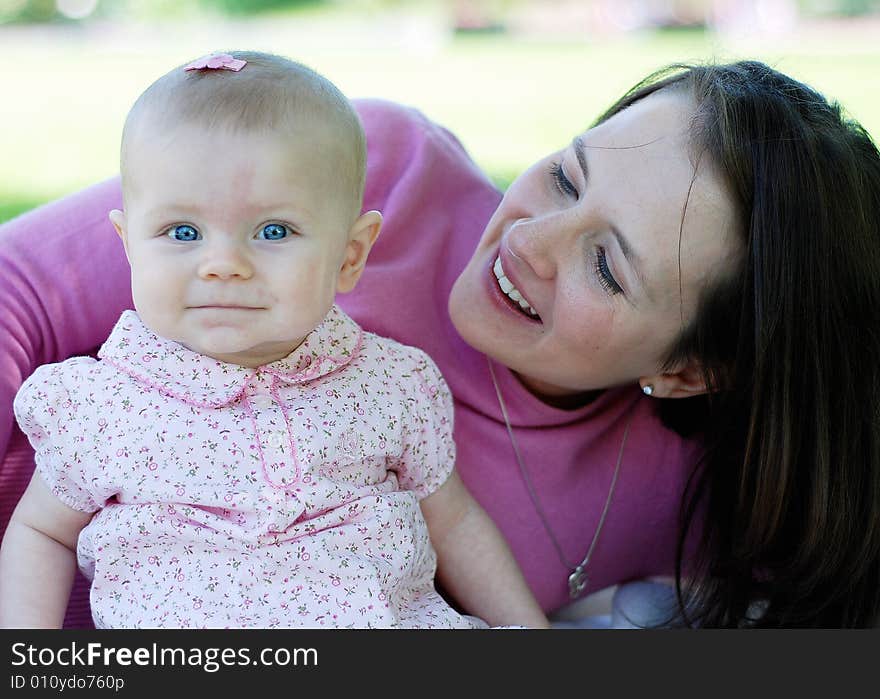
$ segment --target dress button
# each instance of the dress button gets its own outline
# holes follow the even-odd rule
[[[253,405],[259,409],[265,410],[273,406],[273,401],[270,395],[264,394],[258,394],[254,396],[252,401]]]
[[[280,431],[278,432],[274,432],[268,437],[268,442],[271,446],[276,448],[280,447],[284,444],[287,434]]]

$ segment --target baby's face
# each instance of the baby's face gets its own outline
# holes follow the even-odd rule
[[[126,212],[113,220],[121,232],[132,269],[132,287],[135,306],[146,325],[159,335],[179,342],[193,350],[224,361],[255,367],[287,356],[325,316],[333,301],[348,240],[350,208],[341,201],[332,162],[332,148],[319,133],[283,142],[261,134],[206,131],[189,125],[169,133],[140,133],[126,151]]]

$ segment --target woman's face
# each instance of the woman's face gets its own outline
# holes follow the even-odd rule
[[[475,252],[453,288],[448,307],[455,326],[466,342],[514,370],[532,393],[551,401],[573,394],[611,387],[658,375],[670,346],[694,313],[700,289],[735,263],[738,252],[732,199],[707,156],[697,161],[687,133],[695,105],[686,95],[665,89],[644,99],[574,139],[567,147],[532,166],[511,185],[487,226]]]

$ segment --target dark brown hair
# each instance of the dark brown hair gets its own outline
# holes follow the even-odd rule
[[[707,452],[691,478],[683,506],[676,576],[680,610],[689,625],[716,627],[863,627],[879,623],[880,607],[880,155],[868,132],[815,90],[759,62],[745,61],[727,65],[671,66],[643,80],[601,117],[600,122],[659,89],[685,90],[697,103],[691,131],[695,151],[712,159],[732,190],[741,223],[739,233],[743,251],[738,266],[703,292],[695,315],[668,353],[667,367],[689,359],[699,363],[711,392],[704,397],[660,402],[664,421],[683,433],[701,430]],[[695,561],[684,561],[684,542],[690,528],[702,531],[700,552]]]

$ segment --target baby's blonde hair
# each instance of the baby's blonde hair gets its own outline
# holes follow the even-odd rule
[[[337,151],[327,157],[339,157],[338,171],[343,196],[349,196],[355,217],[360,211],[363,196],[366,162],[366,141],[362,125],[350,102],[331,81],[304,65],[279,55],[248,51],[231,51],[229,55],[247,62],[239,72],[221,69],[184,70],[184,66],[177,67],[159,78],[142,93],[129,112],[123,130],[121,152],[121,171],[125,190],[127,153],[135,134],[148,122],[150,126],[170,129],[181,124],[195,124],[204,129],[225,129],[292,135],[303,120],[317,118],[319,124],[336,127],[339,134]],[[301,138],[301,131],[294,136]]]

